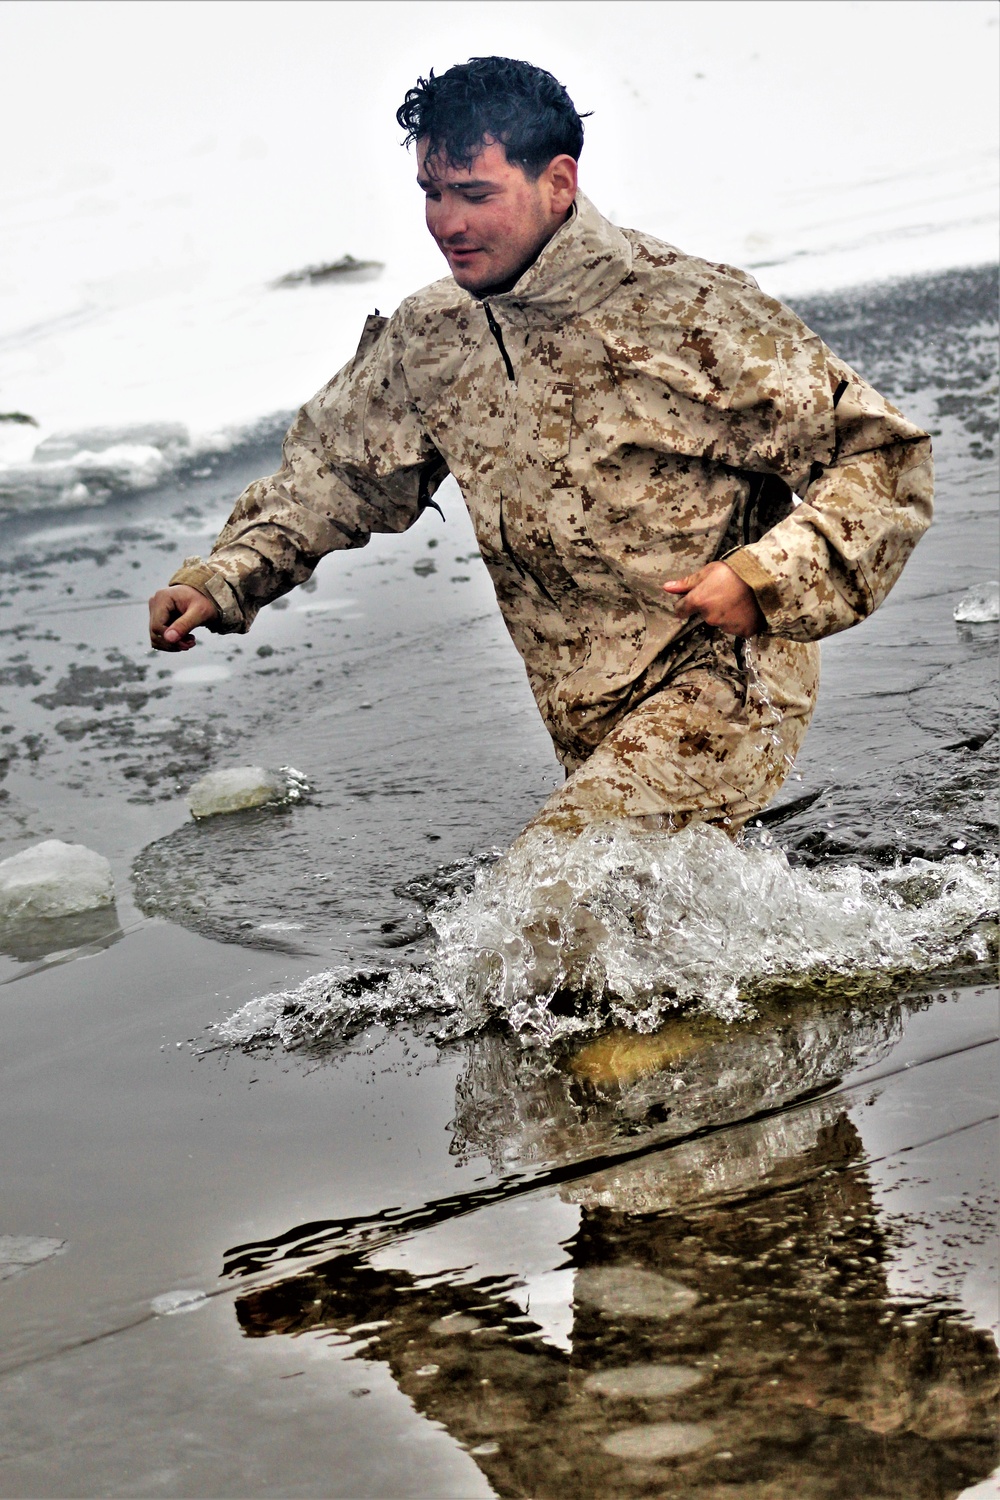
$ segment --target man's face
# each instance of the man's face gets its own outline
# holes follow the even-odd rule
[[[576,192],[576,162],[569,156],[557,156],[534,182],[507,160],[505,148],[496,142],[487,144],[468,168],[452,167],[438,156],[429,156],[426,138],[417,142],[418,184],[425,193],[427,225],[459,286],[476,294],[509,287],[531,263],[567,216]]]

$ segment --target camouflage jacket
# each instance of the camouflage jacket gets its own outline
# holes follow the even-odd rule
[[[505,619],[552,737],[574,760],[594,747],[633,704],[657,689],[706,633],[707,626],[679,619],[661,585],[721,556],[753,588],[772,634],[806,643],[864,619],[884,599],[931,516],[930,440],[835,356],[790,312],[741,271],[691,258],[649,236],[613,227],[581,194],[572,214],[511,291],[478,301],[448,277],[407,298],[391,318],[369,317],[356,355],[299,413],[286,438],[282,468],[244,491],[207,561],[189,559],[171,581],[192,584],[217,602],[222,631],[246,631],[260,607],[307,578],[321,556],[412,525],[449,471],[460,485]]]

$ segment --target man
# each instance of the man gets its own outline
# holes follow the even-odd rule
[[[931,517],[930,441],[740,270],[696,260],[646,235],[613,227],[576,188],[583,121],[554,77],[521,61],[482,57],[416,84],[396,116],[415,146],[428,226],[452,275],[407,299],[390,319],[369,317],[355,358],[300,412],[286,439],[282,468],[247,488],[207,560],[191,559],[151,601],[151,640],[159,650],[189,650],[195,629],[247,631],[258,609],[308,577],[322,555],[413,524],[450,471],[461,486],[506,621],[567,778],[532,823],[573,835],[594,822],[619,818],[670,830],[698,820],[736,832],[778,789],[800,746],[816,701],[819,639],[864,619],[885,597]]]

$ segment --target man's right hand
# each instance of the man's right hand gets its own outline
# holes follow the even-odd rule
[[[198,643],[190,632],[219,618],[218,606],[207,596],[189,585],[176,584],[156,592],[149,600],[151,645],[158,650],[173,652],[189,650]]]

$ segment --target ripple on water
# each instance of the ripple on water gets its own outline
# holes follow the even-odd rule
[[[196,1290],[178,1289],[155,1296],[150,1303],[151,1311],[158,1316],[169,1316],[193,1311],[207,1304],[208,1298],[204,1291]]]

